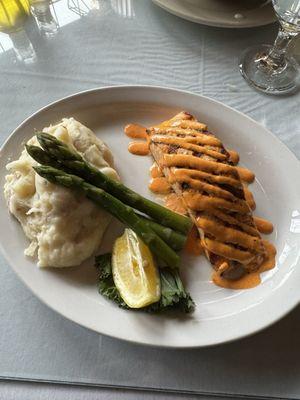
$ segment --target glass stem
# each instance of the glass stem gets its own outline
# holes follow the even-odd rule
[[[290,43],[294,36],[294,35],[289,33],[284,30],[281,25],[280,25],[278,34],[273,47],[271,51],[260,60],[264,69],[268,69],[273,74],[277,74],[281,72],[285,69],[287,64],[286,59],[286,53]]]

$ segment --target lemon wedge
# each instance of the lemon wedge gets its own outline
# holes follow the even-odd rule
[[[135,233],[130,229],[125,229],[124,234],[116,240],[113,248],[112,257],[112,270],[114,282],[121,296],[127,305],[131,308],[141,308],[153,303],[159,301],[161,294],[159,274],[152,255],[149,249]]]

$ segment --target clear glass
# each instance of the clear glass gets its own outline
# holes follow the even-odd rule
[[[240,63],[240,71],[242,75],[247,81],[251,85],[263,92],[277,94],[290,92],[299,89],[299,66],[294,58],[287,53],[290,43],[300,32],[300,0],[273,0],[274,9],[280,24],[278,35],[273,46],[269,45],[259,45],[246,50],[243,54]]]
[[[12,41],[14,48],[15,54],[18,60],[26,64],[31,64],[35,62],[36,60],[36,54],[31,42],[30,41],[26,33],[23,29],[21,29],[15,32],[11,32],[9,36]]]
[[[36,54],[32,45],[24,29],[24,25],[28,18],[29,12],[29,4],[28,0],[0,0],[0,31],[4,33],[8,34],[13,44],[13,46],[17,59],[27,64],[34,62],[36,58]]]
[[[42,35],[47,37],[51,37],[55,35],[58,31],[58,24],[53,16],[50,8],[52,3],[48,0],[30,0],[31,7],[31,11],[35,19],[39,29]]]

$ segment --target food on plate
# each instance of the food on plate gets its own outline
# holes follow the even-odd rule
[[[192,299],[185,291],[178,274],[169,272],[179,267],[179,257],[175,250],[182,249],[186,241],[186,236],[181,232],[175,231],[169,226],[164,226],[152,220],[147,216],[137,213],[133,208],[118,199],[122,197],[137,205],[143,204],[143,210],[147,212],[148,208],[143,203],[146,199],[131,191],[123,185],[116,184],[96,169],[77,152],[53,136],[41,132],[36,135],[41,148],[30,144],[26,145],[27,153],[37,162],[42,165],[32,166],[37,174],[53,184],[62,186],[84,195],[105,210],[118,219],[127,226],[123,235],[117,239],[113,248],[112,261],[107,255],[97,256],[97,262],[100,266],[100,278],[99,289],[102,294],[121,305],[130,308],[140,308],[155,311],[160,311],[167,308],[178,308],[189,313],[194,307]],[[182,221],[184,226],[180,225],[182,231],[186,231],[191,224],[188,218],[181,216],[151,202],[149,215],[155,208],[156,216],[160,215],[164,223],[175,225]],[[162,268],[168,267],[163,274],[158,272],[157,265]],[[115,193],[115,197],[107,191]],[[101,189],[104,186],[108,191]]]
[[[191,222],[188,218],[175,214],[164,207],[143,197],[125,186],[121,183],[108,177],[85,160],[83,159],[81,155],[74,152],[51,136],[44,133],[41,133],[36,135],[44,151],[43,153],[37,148],[31,148],[31,154],[39,163],[53,166],[57,168],[59,160],[59,165],[64,168],[67,172],[80,176],[88,182],[106,191],[123,202],[143,213],[145,213],[161,224],[179,231],[185,234],[191,229]]]
[[[147,222],[146,222],[135,213],[133,209],[112,196],[108,193],[97,187],[88,183],[81,178],[75,175],[68,174],[62,170],[57,169],[50,166],[37,166],[33,168],[40,176],[52,183],[72,189],[80,193],[84,193],[86,197],[118,219],[137,233],[153,252],[155,254],[165,262],[171,268],[179,268],[179,257],[176,252],[163,241],[149,226]]]
[[[180,278],[179,271],[177,270],[166,268],[159,269],[160,289],[160,297],[158,301],[140,309],[149,312],[163,312],[169,310],[177,310],[186,313],[190,313],[195,309],[195,304],[190,295],[186,291]],[[113,280],[111,254],[109,253],[97,256],[95,260],[95,265],[99,273],[98,289],[101,294],[118,305],[119,307],[127,309],[130,308],[128,306],[122,298]]]
[[[252,216],[252,210],[256,206],[252,195],[245,184],[254,181],[254,174],[249,170],[236,166],[239,160],[238,154],[233,151],[227,151],[221,141],[207,129],[206,125],[197,121],[193,116],[185,112],[181,112],[171,119],[149,129],[144,128],[139,125],[127,125],[125,132],[129,137],[143,139],[144,142],[131,143],[128,150],[135,154],[140,154],[139,146],[147,146],[155,161],[151,171],[152,180],[149,187],[153,192],[166,195],[166,203],[174,210],[183,214],[188,214],[197,227],[204,252],[216,271],[213,275],[214,282],[222,286],[237,288],[252,287],[260,282],[259,273],[274,266],[276,252],[273,246],[262,239],[259,232],[270,233],[273,229],[272,224],[262,219]],[[194,234],[192,230],[190,237]]]
[[[63,168],[69,172],[73,172],[80,177],[88,177],[87,182],[94,183],[96,187],[102,188],[115,195],[119,199],[128,199],[127,204],[136,204],[139,209],[143,208],[149,214],[155,214],[160,221],[167,225],[179,226],[182,231],[186,230],[191,222],[186,218],[180,218],[175,214],[170,212],[163,207],[142,197],[129,189],[121,183],[111,179],[97,170],[90,164],[83,159],[78,153],[71,152],[69,148],[52,137],[44,133],[38,133],[37,137],[47,151],[39,147],[31,145],[26,145],[27,153],[38,163],[54,167],[57,169]],[[142,215],[137,213],[137,216],[159,236],[175,250],[181,250],[184,246],[186,239],[186,235],[171,228],[160,224]],[[49,150],[51,148],[51,155]]]
[[[238,172],[230,163],[230,156],[219,139],[207,131],[206,125],[198,122],[190,114],[180,113],[172,119],[148,130],[150,141],[150,150],[159,167],[163,172],[177,195],[181,196],[189,214],[199,230],[202,245],[208,258],[216,270],[220,271],[224,278],[237,279],[248,272],[258,269],[264,260],[266,252],[263,242],[253,220],[250,209],[245,199],[242,183]]]
[[[24,149],[19,159],[8,164],[7,168],[9,172],[6,178],[4,192],[9,210],[18,220],[21,224],[25,234],[30,241],[29,247],[25,250],[25,254],[32,257],[37,255],[39,267],[66,267],[78,265],[93,254],[98,248],[111,218],[109,214],[85,197],[82,193],[70,191],[63,187],[51,184],[37,174],[32,167],[37,164]],[[109,149],[101,140],[96,137],[92,131],[73,118],[69,118],[56,125],[47,127],[43,131],[60,139],[71,149],[75,150],[97,170],[114,180],[118,181],[118,176],[113,167],[113,158]],[[28,141],[28,145],[38,145],[35,135]]]
[[[124,234],[115,241],[112,253],[112,272],[115,285],[125,303],[131,308],[141,308],[153,303],[159,301],[161,295],[159,273],[150,249],[144,243],[131,229],[126,228]]]
[[[131,191],[123,185],[114,186],[113,182],[93,168],[88,162],[84,161],[80,155],[55,138],[44,133],[39,133],[37,137],[43,149],[36,146],[27,146],[27,152],[37,161],[45,166],[35,167],[35,170],[41,175],[52,182],[60,185],[67,186],[85,193],[90,199],[99,204],[113,215],[135,231],[142,238],[152,251],[167,263],[171,267],[177,267],[179,263],[179,257],[163,239],[167,237],[167,242],[174,240],[172,247],[177,249],[184,244],[185,239],[181,233],[173,232],[170,226],[179,226],[182,230],[186,230],[191,224],[188,218],[178,215],[157,204],[146,199],[136,193]],[[153,210],[155,210],[155,216],[160,217],[161,223],[168,224],[165,228],[158,224],[137,214],[128,204],[136,204],[140,209],[142,203],[144,212],[153,215]],[[81,166],[76,170],[78,175],[69,174],[64,170],[71,171],[76,171],[74,165]],[[89,176],[88,182],[94,182],[97,186],[91,184],[77,175]],[[129,199],[126,205],[117,198]],[[109,193],[99,187],[104,187],[109,190]],[[109,194],[113,192],[118,197],[115,197]],[[122,195],[126,192],[126,196]]]
[[[254,173],[244,168],[238,167],[239,157],[236,152],[226,150],[220,139],[207,130],[207,126],[199,122],[189,113],[181,112],[169,120],[147,129],[139,125],[128,125],[125,129],[127,135],[145,141],[132,143],[128,148],[132,153],[142,155],[151,153],[155,162],[151,169],[151,182],[149,187],[153,192],[166,195],[166,203],[170,209],[143,197],[120,182],[117,172],[113,168],[112,155],[106,145],[87,128],[73,118],[63,119],[60,124],[43,129],[27,142],[19,160],[9,163],[4,191],[10,211],[20,222],[31,243],[25,254],[33,256],[37,254],[39,267],[64,267],[78,265],[98,249],[104,232],[113,216],[125,225],[125,231],[114,243],[112,252],[96,257],[96,266],[99,272],[99,292],[123,308],[140,309],[151,312],[175,309],[190,313],[194,308],[194,302],[184,288],[179,273],[180,258],[178,252],[184,249],[198,256],[204,252],[216,271],[213,275],[213,281],[220,286],[235,288],[252,287],[260,282],[259,273],[274,266],[275,248],[262,238],[259,232],[270,233],[273,228],[272,223],[251,215],[256,203],[246,184],[254,180]]]

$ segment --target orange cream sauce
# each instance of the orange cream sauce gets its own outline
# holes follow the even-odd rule
[[[130,138],[139,139],[147,138],[147,135],[146,128],[138,124],[128,124],[124,129],[125,134]]]
[[[239,167],[234,167],[230,165],[201,158],[192,155],[186,154],[165,154],[162,161],[163,166],[168,167],[181,167],[188,168],[196,170],[204,171],[208,173],[221,174],[226,175],[226,174],[234,178],[237,176],[235,171]]]
[[[260,274],[266,270],[272,268],[275,264],[275,249],[270,243],[264,242],[267,252],[266,259],[257,271],[248,274],[238,280],[228,280],[221,277],[220,272],[215,271],[212,275],[212,279],[215,284],[224,287],[232,289],[243,289],[255,287],[261,282]],[[230,239],[234,238],[234,242],[241,245],[245,245],[253,249],[259,248],[259,244],[256,239],[244,232],[236,231],[231,228],[225,228],[205,218],[199,218],[196,224],[208,231],[218,239],[222,240],[227,235]],[[197,228],[194,226],[188,237],[184,250],[193,255],[199,255],[203,253],[203,249]],[[152,187],[153,183],[148,187],[153,191],[161,194],[165,194],[165,182],[168,183],[166,179],[158,166],[155,162],[149,171],[152,177],[152,182],[157,182],[156,187]],[[237,260],[243,262],[253,255],[246,251],[234,250],[220,243],[212,241],[207,241],[208,247],[212,246],[214,251],[218,254],[218,250],[215,246],[220,247],[223,254],[227,251]],[[187,205],[195,209],[194,201],[200,209],[205,209],[210,202],[216,201],[223,202],[222,207],[226,202],[226,200],[209,198],[203,199],[200,194],[193,195],[185,194],[185,200]],[[173,192],[170,185],[167,189],[171,192],[165,199],[166,206],[176,212],[186,213],[186,209],[180,197]],[[175,181],[186,182],[192,187],[196,188],[199,184],[199,180],[193,180],[188,173],[193,174],[190,170],[180,169]],[[273,232],[273,226],[270,222],[258,217],[254,218],[258,231],[265,234]],[[251,209],[255,209],[255,202],[252,194],[246,185],[244,187],[245,199]],[[215,215],[222,219],[222,212],[218,211]],[[228,222],[243,225],[238,220]],[[196,172],[202,174],[202,170]],[[225,193],[223,195],[228,196],[228,192]],[[233,206],[228,203],[230,209]],[[223,179],[227,177],[217,177]],[[218,192],[218,196],[223,194]]]
[[[154,164],[150,167],[150,174],[152,178],[162,177],[164,176],[162,172],[156,163],[152,163]]]
[[[265,234],[270,234],[272,233],[274,228],[272,223],[266,220],[259,217],[254,216],[254,221],[259,232]]]
[[[251,183],[253,182],[255,178],[255,174],[251,171],[245,168],[239,167],[235,167],[238,172],[240,177],[242,181],[249,183]]]
[[[153,163],[150,169],[150,173],[151,179],[149,185],[149,189],[156,194],[160,194],[164,195],[164,202],[166,207],[177,213],[187,215],[187,211],[180,196],[176,195],[174,191],[172,190],[171,186],[168,182],[167,178],[165,178],[162,172],[156,163]]]
[[[193,226],[193,227],[188,236],[185,246],[184,250],[190,254],[195,255],[199,255],[203,253],[203,248],[201,245],[201,239],[200,239],[198,230],[196,226]]]
[[[140,125],[136,124],[130,124],[126,126],[124,130],[126,135],[131,138],[136,139],[145,139],[141,141],[136,141],[129,143],[128,147],[128,151],[133,154],[137,155],[144,156],[149,154],[149,141],[147,133],[146,128]]]
[[[236,151],[232,150],[228,150],[228,154],[229,152],[231,162],[235,165],[239,163],[240,158],[238,153]]]
[[[152,138],[152,142],[164,143],[170,145],[179,146],[184,149],[202,153],[210,156],[218,160],[226,160],[228,156],[218,151],[210,149],[202,145],[208,143],[204,143],[197,138],[192,137],[189,139],[185,138],[169,137],[158,136],[154,135]]]
[[[266,271],[272,269],[275,265],[276,248],[269,242],[264,240],[264,247],[265,245],[267,255],[265,260],[257,271],[248,274],[238,280],[235,281],[222,278],[220,274],[215,270],[212,275],[212,280],[215,284],[224,288],[233,289],[248,289],[257,286],[261,283],[261,278],[260,274]]]
[[[220,224],[214,220],[198,217],[197,222],[199,228],[212,235],[215,239],[205,239],[205,246],[214,254],[246,264],[254,259],[253,250],[261,254],[262,245],[254,228],[247,225],[237,217],[234,221],[228,221],[235,218],[226,214],[226,210],[235,211],[239,214],[248,213],[248,205],[253,211],[255,207],[255,201],[247,185],[255,180],[255,174],[248,169],[236,166],[240,160],[237,152],[233,150],[228,151],[233,166],[222,162],[226,157],[218,147],[222,143],[216,138],[188,128],[184,130],[182,124],[175,128],[167,126],[155,127],[151,137],[152,141],[177,146],[183,149],[201,153],[209,157],[200,158],[190,154],[165,154],[160,167],[178,167],[167,179],[155,162],[150,170],[151,178],[149,189],[158,194],[163,194],[166,207],[181,214],[188,214],[185,204],[192,210],[207,211],[222,221],[242,227],[243,231]],[[220,286],[233,289],[244,289],[256,286],[261,282],[260,273],[275,266],[275,248],[269,243],[264,241],[267,254],[266,258],[257,271],[248,274],[236,281],[222,278],[220,270],[213,273],[212,278],[213,282]],[[141,155],[149,155],[149,137],[145,128],[139,125],[126,125],[125,134],[131,138],[143,140],[130,143],[128,149],[132,154]],[[196,255],[203,253],[203,249],[197,228],[195,225],[188,237],[185,248],[187,252]],[[216,185],[218,183],[240,188],[240,183],[237,173],[243,182],[245,201]],[[254,217],[258,232],[266,234],[273,232],[273,224],[261,218]],[[193,193],[186,191],[182,192],[184,200],[173,191],[171,185],[176,182],[184,182],[197,191]],[[232,247],[225,243],[238,244],[242,249]],[[176,134],[185,133],[186,137],[176,137]],[[206,148],[205,145],[216,146],[212,148]],[[163,136],[167,131],[168,137]]]
[[[171,192],[172,191],[171,186],[168,181],[164,176],[160,169],[156,163],[155,163],[151,166],[150,171],[151,179],[148,188],[153,192],[159,194],[166,194]]]
[[[249,206],[251,210],[254,210],[256,208],[256,204],[252,193],[245,184],[243,185],[244,191],[245,199]]]
[[[133,154],[136,155],[144,156],[149,154],[149,146],[147,142],[146,143],[142,142],[130,142],[128,146],[128,151]]]
[[[171,187],[169,183],[168,182],[167,178],[163,177],[157,177],[151,179],[148,188],[153,192],[159,194],[166,194],[171,192]]]
[[[171,210],[180,214],[186,215],[187,213],[186,207],[185,206],[182,200],[182,198],[175,193],[173,192],[171,192],[171,193],[165,196],[164,200],[165,206]]]

